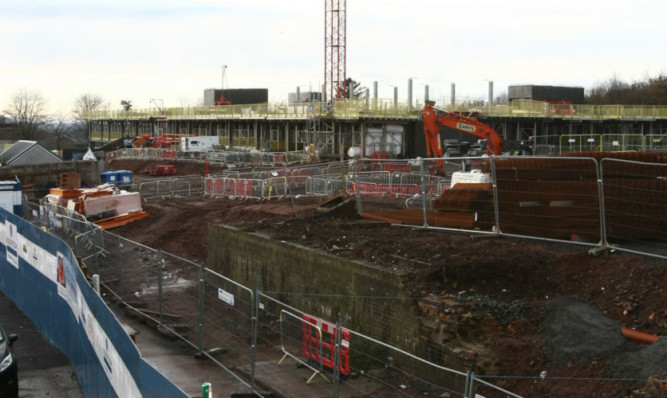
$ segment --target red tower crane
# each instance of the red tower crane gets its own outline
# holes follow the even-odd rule
[[[324,91],[325,101],[332,101],[347,98],[346,91],[346,0],[325,0],[325,62]]]

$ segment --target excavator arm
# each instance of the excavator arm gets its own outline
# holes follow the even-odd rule
[[[488,142],[487,151],[487,155],[499,155],[503,148],[502,140],[497,132],[493,128],[474,119],[452,112],[436,108],[434,108],[438,114],[437,121],[439,125],[451,128],[466,134],[472,135]]]
[[[503,142],[499,134],[491,127],[474,119],[457,113],[434,107],[435,102],[427,100],[422,113],[427,151],[427,156],[436,158],[437,172],[444,173],[444,167],[442,159],[443,151],[440,130],[441,125],[475,137],[478,140],[485,140],[487,144],[486,149],[486,155],[499,155],[504,152],[512,151],[516,154],[532,154],[532,149],[530,145],[523,142]]]

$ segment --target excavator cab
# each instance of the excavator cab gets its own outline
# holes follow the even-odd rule
[[[466,141],[459,142],[457,139],[444,139],[445,157],[479,157],[485,155],[488,149],[488,140],[478,140],[477,142],[473,143]]]
[[[532,143],[534,143],[531,140],[527,141],[505,141],[502,153],[502,155],[517,156],[529,156],[533,155],[533,148]]]

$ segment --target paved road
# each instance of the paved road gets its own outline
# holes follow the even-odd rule
[[[77,381],[72,367],[66,356],[44,339],[33,324],[4,293],[0,290],[0,322],[8,333],[14,333],[19,335],[19,339],[14,345],[14,352],[17,358],[19,369],[19,398],[34,398],[47,396],[51,398],[82,398],[83,394]]]

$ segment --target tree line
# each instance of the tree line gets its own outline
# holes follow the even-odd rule
[[[630,83],[625,82],[615,77],[609,79],[598,84],[586,92],[585,98],[588,104],[595,105],[667,105],[667,74],[661,73],[656,77],[648,78],[643,81],[637,81]]]
[[[72,115],[74,119],[73,124],[66,115],[48,116],[44,113],[48,101],[37,91],[32,91],[25,89],[20,89],[13,93],[3,112],[12,119],[17,137],[22,140],[35,140],[47,138],[55,139],[55,149],[62,150],[62,141],[66,137],[78,142],[88,144],[89,123],[84,117],[84,112],[98,110],[103,104],[102,97],[92,94],[83,94],[76,98],[73,105]]]

